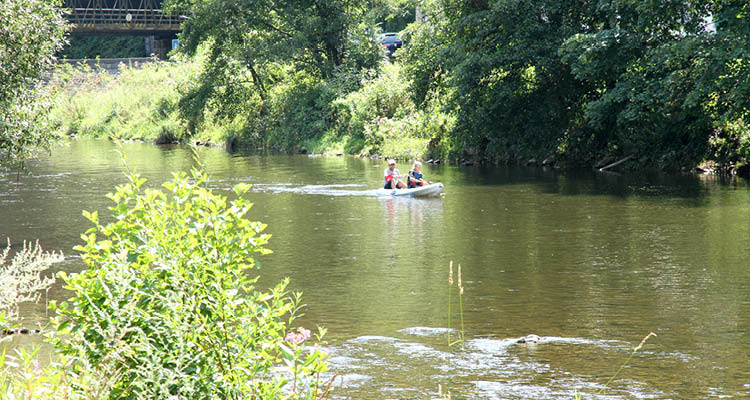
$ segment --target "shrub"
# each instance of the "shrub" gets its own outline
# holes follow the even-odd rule
[[[340,123],[344,126],[338,129],[354,138],[362,138],[362,153],[377,153],[401,159],[423,158],[428,156],[445,157],[450,151],[449,136],[455,123],[455,117],[443,111],[442,104],[431,98],[423,104],[421,110],[415,107],[407,80],[400,64],[385,62],[381,73],[366,80],[360,89],[336,100],[333,104],[342,109]]]
[[[54,277],[42,275],[52,264],[63,261],[63,254],[44,252],[38,243],[33,244],[24,242],[23,247],[8,263],[8,257],[11,249],[10,240],[7,247],[0,254],[0,343],[11,337],[5,335],[8,330],[18,328],[18,303],[39,301],[42,291],[48,289],[55,281]],[[64,375],[56,366],[41,368],[37,359],[38,346],[30,350],[19,348],[12,354],[7,354],[7,347],[3,344],[0,354],[0,394],[3,399],[52,399],[63,398],[64,386],[62,382]]]
[[[18,318],[18,304],[25,302],[34,302],[39,300],[41,291],[48,289],[55,282],[54,277],[45,277],[41,275],[53,264],[63,260],[63,254],[44,252],[38,242],[33,244],[24,242],[23,247],[8,263],[8,256],[11,250],[10,239],[4,251],[0,252],[0,332],[7,330],[12,322]]]
[[[747,175],[748,164],[750,161],[750,128],[741,120],[737,120],[726,124],[714,130],[714,134],[709,140],[710,148],[709,159],[715,160],[721,170],[726,170],[735,168]]]
[[[289,336],[290,327],[300,307],[300,295],[287,293],[287,279],[266,292],[255,289],[258,277],[251,274],[256,265],[253,256],[271,252],[264,247],[270,236],[262,233],[266,225],[244,219],[252,204],[242,197],[250,187],[245,184],[234,186],[237,199],[230,201],[206,188],[207,176],[202,167],[191,170],[191,174],[176,173],[173,180],[162,184],[165,190],[144,188],[145,180],[133,171],[128,174],[128,182],[108,196],[114,203],[111,222],[105,225],[100,222],[97,212],[83,213],[95,226],[82,235],[85,244],[77,247],[89,269],[70,275],[60,274],[74,296],[57,307],[61,334],[56,341],[57,348],[71,359],[70,367],[75,376],[99,376],[97,392],[108,398],[136,399],[147,398],[230,399],[313,398],[324,393],[319,375],[327,369],[324,352],[317,347],[302,347],[306,337]],[[73,385],[78,394],[93,390]],[[288,373],[279,373],[277,368],[286,364]]]

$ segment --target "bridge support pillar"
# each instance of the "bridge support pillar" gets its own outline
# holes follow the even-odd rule
[[[160,59],[166,59],[167,52],[171,49],[171,39],[163,39],[153,36],[146,36],[145,41],[146,52],[149,56],[154,55]]]

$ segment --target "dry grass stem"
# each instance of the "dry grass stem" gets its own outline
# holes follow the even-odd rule
[[[645,336],[638,346],[635,347],[626,361],[620,367],[617,371],[607,382],[604,386],[598,393],[601,394],[609,385],[619,374],[629,363],[633,357],[643,346],[648,339],[653,336],[658,336],[654,332],[650,332],[649,334]]]
[[[639,351],[648,339],[653,336],[657,336],[654,332],[650,332],[647,336],[645,336],[638,346],[634,348],[633,352],[635,352]]]
[[[34,302],[39,300],[42,291],[50,287],[55,281],[53,276],[43,277],[42,273],[53,264],[63,260],[63,254],[44,252],[37,241],[32,244],[24,241],[23,248],[7,263],[11,247],[9,238],[8,245],[0,254],[0,312],[7,311],[7,320],[18,318],[17,312],[18,304],[25,302]]]
[[[448,280],[449,286],[452,286],[453,284],[453,261],[450,261],[449,268],[449,276]]]

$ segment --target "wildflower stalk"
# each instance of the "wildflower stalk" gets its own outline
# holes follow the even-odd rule
[[[450,261],[449,268],[449,273],[448,284],[449,282],[448,291],[448,343],[451,347],[451,324],[452,304],[451,304],[453,279],[453,261]]]
[[[631,360],[635,354],[639,351],[648,339],[652,336],[658,336],[654,332],[650,332],[649,334],[645,336],[638,346],[635,347],[626,361],[620,367],[617,371],[605,384],[603,388],[597,394],[601,394],[618,375]]]
[[[463,290],[461,274],[461,266],[459,263],[458,268],[458,278],[459,300],[460,317],[461,323],[461,335],[460,340],[463,345],[465,336],[464,325],[463,309],[462,300]]]

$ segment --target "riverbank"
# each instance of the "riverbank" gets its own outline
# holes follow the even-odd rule
[[[60,68],[51,83],[59,90],[58,102],[53,112],[61,129],[69,136],[106,137],[119,140],[142,140],[160,144],[189,142],[232,149],[261,149],[281,152],[329,155],[345,154],[371,158],[390,157],[401,160],[422,159],[464,164],[493,163],[518,164],[559,168],[588,167],[627,171],[656,168],[648,155],[605,155],[589,161],[574,156],[576,149],[523,157],[517,154],[495,154],[483,149],[465,145],[456,133],[456,117],[440,99],[428,99],[419,108],[415,104],[403,68],[399,63],[383,60],[378,71],[363,71],[356,75],[339,76],[319,82],[289,68],[278,67],[276,82],[263,98],[253,93],[227,93],[228,100],[221,104],[207,104],[197,78],[204,68],[201,57],[168,62],[160,61],[130,66],[124,64],[116,75],[95,66]],[[745,128],[739,123],[733,128],[738,141],[712,140],[707,143],[706,157],[700,162],[681,165],[676,171],[714,172],[750,176],[749,159]]]
[[[266,98],[251,97],[233,107],[214,105],[207,111],[196,111],[195,103],[202,99],[184,95],[195,88],[197,75],[202,69],[201,63],[199,59],[170,62],[155,62],[135,67],[123,66],[116,76],[97,68],[62,69],[56,74],[55,83],[59,88],[59,100],[54,112],[60,126],[68,136],[106,137],[114,139],[151,141],[155,143],[196,142],[235,149],[242,148],[264,149],[290,153],[345,154],[364,156],[384,156],[402,159],[448,159],[452,150],[447,140],[455,119],[451,116],[438,110],[437,105],[428,111],[417,110],[410,97],[400,65],[384,61],[380,72],[364,71],[359,76],[342,76],[318,82],[285,68],[279,68],[279,79]]]

